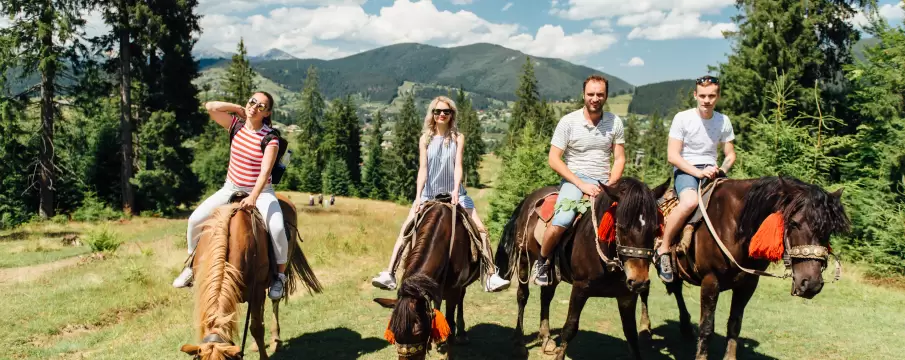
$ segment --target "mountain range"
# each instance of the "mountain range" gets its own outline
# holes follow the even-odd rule
[[[398,93],[398,89],[405,81],[447,87],[462,87],[467,91],[501,101],[514,101],[525,61],[529,56],[524,53],[497,45],[484,43],[449,48],[413,43],[403,43],[381,47],[342,58],[329,60],[313,59],[298,59],[276,49],[249,58],[255,71],[264,77],[292,91],[299,91],[303,85],[309,66],[317,67],[320,89],[327,99],[357,93],[370,101],[389,103]],[[613,94],[630,93],[635,86],[618,77],[559,59],[531,56],[540,96],[549,101],[562,101],[580,96],[582,83],[586,77],[592,74],[600,74],[609,79],[609,92]],[[226,54],[219,54],[217,58],[198,58],[203,71],[208,68],[229,66]],[[208,54],[199,50],[198,55]]]

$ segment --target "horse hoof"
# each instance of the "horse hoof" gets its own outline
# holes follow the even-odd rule
[[[562,347],[557,347],[554,352],[556,356],[555,357],[556,360],[564,360],[565,358],[565,353]]]
[[[639,338],[645,340],[650,340],[652,337],[652,333],[650,329],[644,329],[639,332]]]
[[[555,354],[558,350],[559,349],[551,338],[547,338],[542,344],[542,345],[541,349],[543,353],[547,355],[551,355]]]
[[[272,342],[271,347],[275,353],[277,351],[281,348],[282,341],[278,340],[276,340]]]
[[[520,344],[516,344],[516,346],[514,350],[514,353],[515,357],[522,358],[527,358],[529,355],[529,350],[523,345],[525,344],[518,343]]]

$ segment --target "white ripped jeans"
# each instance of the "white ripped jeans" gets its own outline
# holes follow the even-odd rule
[[[288,241],[284,225],[284,218],[278,201],[271,185],[266,185],[257,198],[256,207],[263,217],[273,240],[274,250],[277,264],[283,264],[287,263]],[[187,239],[189,255],[195,249],[202,231],[201,225],[217,207],[227,204],[232,194],[237,191],[244,191],[250,194],[253,188],[235,186],[232,182],[227,181],[221,189],[201,203],[188,219]]]

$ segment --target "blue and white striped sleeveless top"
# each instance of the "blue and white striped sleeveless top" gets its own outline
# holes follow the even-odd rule
[[[455,167],[457,152],[457,143],[454,139],[450,139],[449,143],[444,146],[444,136],[433,136],[427,148],[427,177],[425,185],[421,195],[423,201],[429,200],[442,193],[452,193],[455,186]],[[464,208],[474,208],[473,200],[466,194],[465,186],[459,186],[459,201]]]

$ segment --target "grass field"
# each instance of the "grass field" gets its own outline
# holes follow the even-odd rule
[[[185,257],[185,219],[134,218],[129,221],[100,224],[34,224],[0,234],[0,292],[4,295],[0,312],[0,359],[190,359],[177,348],[193,340],[191,323],[193,306],[189,290],[173,289],[170,284]],[[291,199],[297,204],[304,251],[326,289],[321,295],[296,294],[282,309],[282,335],[286,347],[271,357],[275,359],[395,359],[395,351],[382,337],[390,312],[371,301],[376,297],[394,297],[394,293],[373,288],[368,280],[386,265],[393,242],[407,209],[396,204],[338,197],[335,207],[306,207],[307,194],[291,193]],[[905,292],[899,288],[873,285],[864,279],[858,267],[848,264],[842,281],[828,284],[813,301],[790,297],[790,282],[763,278],[745,314],[739,359],[898,359],[905,330]],[[515,286],[501,293],[487,294],[475,284],[466,298],[466,319],[472,344],[454,347],[459,359],[506,359],[514,352],[510,338],[516,317]],[[571,359],[624,358],[628,355],[614,299],[590,299],[582,315],[581,328],[567,355]],[[654,338],[641,342],[645,359],[687,359],[694,355],[694,342],[681,338],[674,298],[665,294],[663,285],[654,280],[650,302]],[[84,238],[103,225],[125,242],[112,257],[88,257],[88,246],[61,245],[60,240],[69,234]],[[711,358],[721,358],[731,294],[724,293],[718,306]],[[551,324],[557,334],[565,320],[570,286],[561,285],[552,306]],[[527,333],[537,333],[539,291],[533,286],[525,321]],[[486,188],[468,190],[484,214],[488,213],[487,199],[494,188],[491,180]],[[688,287],[684,295],[695,323],[699,315],[698,288]],[[536,341],[529,344],[529,359],[544,359]],[[490,159],[485,165],[497,169],[500,160]],[[256,352],[247,357],[257,359]]]

